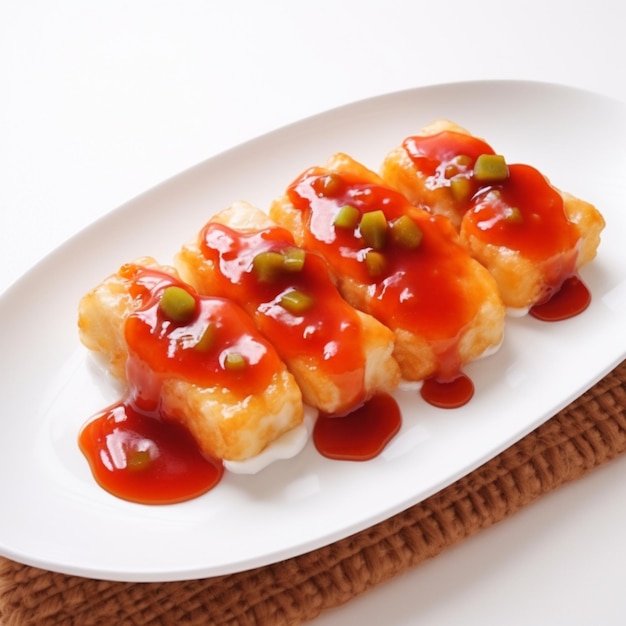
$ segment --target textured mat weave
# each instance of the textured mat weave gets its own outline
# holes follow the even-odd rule
[[[7,626],[31,624],[96,625],[182,624],[197,625],[296,625],[313,619],[323,610],[343,604],[372,587],[440,553],[444,549],[501,520],[556,487],[573,480],[626,450],[626,360],[594,387],[532,433],[488,463],[427,500],[367,530],[312,553],[244,573],[188,582],[127,584],[92,580],[40,570],[0,558],[0,625]]]

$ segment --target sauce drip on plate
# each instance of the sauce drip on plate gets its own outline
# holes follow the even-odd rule
[[[470,378],[464,374],[460,374],[452,379],[445,381],[432,377],[424,380],[420,392],[423,399],[431,405],[447,409],[458,408],[468,403],[474,394],[474,385]]]
[[[560,288],[547,300],[532,307],[529,312],[531,316],[543,321],[561,321],[582,313],[589,306],[591,299],[591,295],[587,287],[578,276],[572,276],[564,281]]]
[[[79,447],[88,460],[95,479],[105,490],[123,499],[144,504],[170,504],[192,499],[210,490],[222,480],[223,468],[221,462],[204,456],[187,430],[175,423],[165,421],[138,411],[127,402],[121,402],[109,408],[89,422],[82,430],[79,437]]]
[[[365,461],[377,457],[387,444],[400,429],[402,418],[397,402],[390,396],[383,393],[372,398],[348,415],[338,416],[319,415],[313,431],[313,439],[315,446],[319,453],[326,457],[338,460]]]
[[[84,426],[79,435],[79,447],[89,463],[94,478],[105,490],[123,499],[144,504],[173,504],[194,498],[217,486],[225,472],[222,462],[203,453],[190,433],[172,416],[163,411],[161,392],[169,377],[203,385],[219,383],[231,390],[250,392],[262,391],[279,360],[244,330],[254,324],[243,310],[227,299],[199,296],[191,288],[164,272],[130,264],[122,269],[122,274],[131,281],[130,294],[139,304],[126,320],[124,328],[129,354],[126,368],[128,391],[124,399],[99,413]],[[372,458],[378,454],[400,427],[401,415],[392,397],[380,396],[364,404],[344,417],[324,416],[329,420],[355,424],[350,438],[354,458]],[[185,290],[186,313],[177,302],[172,309],[164,306],[165,291],[173,287]],[[329,433],[324,438],[320,451],[337,444],[339,435]],[[320,270],[314,255],[310,271]],[[233,353],[239,358],[234,361],[227,359]],[[346,342],[352,338],[347,331]]]
[[[79,444],[101,486],[120,498],[144,503],[165,504],[190,499],[214,487],[220,480],[223,470],[221,462],[202,453],[195,441],[174,416],[165,412],[162,403],[162,386],[174,379],[205,387],[218,385],[242,396],[263,392],[280,362],[275,352],[268,349],[268,344],[250,332],[254,324],[241,309],[228,300],[198,296],[193,290],[165,272],[129,264],[120,273],[131,282],[130,293],[139,306],[127,318],[124,329],[129,352],[126,368],[128,391],[125,399],[91,420],[80,433]],[[166,307],[166,293],[174,296]]]
[[[222,462],[203,453],[189,432],[171,415],[164,413],[160,395],[166,380],[171,377],[198,385],[218,385],[240,394],[262,393],[280,362],[277,354],[245,331],[243,308],[256,320],[263,334],[292,356],[316,351],[325,355],[321,363],[330,371],[347,365],[357,378],[345,382],[356,389],[362,377],[363,359],[357,321],[329,282],[320,279],[330,265],[336,278],[343,277],[366,285],[370,312],[388,327],[410,329],[436,346],[437,372],[424,380],[419,393],[426,402],[446,410],[463,406],[474,396],[473,382],[461,371],[457,342],[480,306],[483,294],[462,288],[467,255],[448,219],[411,206],[399,192],[313,167],[288,186],[287,195],[306,223],[304,248],[295,254],[292,235],[278,227],[244,235],[219,224],[208,225],[203,232],[203,252],[221,266],[224,293],[231,293],[240,306],[234,315],[230,299],[201,296],[167,273],[129,264],[124,271],[132,282],[131,297],[140,303],[126,321],[128,395],[92,418],[79,433],[79,445],[99,485],[122,499],[148,504],[167,504],[185,501],[209,491],[219,483],[225,471]],[[548,271],[546,299],[530,308],[530,314],[540,320],[559,321],[580,313],[589,305],[590,293],[575,271],[579,233],[565,216],[562,197],[535,168],[525,165],[508,165],[506,177],[486,182],[476,176],[476,163],[483,155],[497,156],[483,140],[448,131],[434,136],[408,138],[403,145],[432,190],[448,188],[456,198],[465,231],[483,242],[516,250],[531,260],[558,259]],[[377,457],[401,427],[402,417],[394,397],[381,393],[363,403],[358,391],[343,415],[320,414],[313,429],[313,443],[320,454],[331,459],[363,461]],[[186,292],[188,312],[180,318],[176,305],[170,315],[163,307],[164,292],[172,287]],[[271,270],[277,256],[287,271],[255,281],[242,269],[262,260],[261,273]]]

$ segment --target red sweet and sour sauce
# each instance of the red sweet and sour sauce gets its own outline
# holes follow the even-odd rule
[[[409,137],[403,143],[404,149],[423,178],[425,188],[430,191],[450,188],[451,195],[445,196],[447,204],[454,197],[454,204],[463,237],[477,239],[489,245],[507,248],[518,252],[525,258],[542,263],[546,293],[546,297],[529,311],[532,316],[545,321],[557,321],[576,315],[586,308],[590,300],[589,292],[576,274],[576,264],[580,234],[576,226],[567,219],[561,194],[551,186],[543,174],[529,165],[519,164],[508,165],[508,176],[503,181],[479,182],[474,175],[474,164],[481,155],[495,155],[493,148],[481,139],[459,132],[445,131],[434,135]],[[454,194],[453,186],[461,178],[466,183],[460,196]]]
[[[122,270],[132,282],[130,296],[140,304],[125,323],[125,339],[130,351],[127,366],[128,392],[125,398],[92,418],[79,433],[79,447],[87,459],[95,480],[106,490],[122,499],[145,504],[171,504],[197,497],[218,485],[224,473],[222,462],[204,453],[188,430],[162,407],[161,389],[168,376],[201,385],[221,385],[235,392],[262,393],[279,362],[278,354],[244,330],[251,322],[242,309],[254,317],[262,332],[282,348],[285,358],[314,350],[326,355],[324,367],[352,370],[344,383],[357,390],[343,416],[320,414],[313,430],[313,442],[320,454],[332,459],[362,461],[377,457],[401,427],[402,417],[395,399],[385,393],[362,402],[363,355],[358,322],[336,295],[330,282],[321,280],[328,262],[337,277],[347,277],[365,285],[371,313],[390,328],[404,328],[424,337],[437,351],[437,371],[423,382],[420,393],[424,401],[447,410],[465,405],[475,393],[472,381],[461,370],[456,344],[479,307],[483,294],[463,288],[467,255],[448,220],[411,206],[404,196],[384,186],[356,180],[312,167],[287,188],[288,199],[305,215],[305,242],[308,266],[296,288],[325,305],[312,315],[287,315],[276,303],[287,287],[279,281],[253,285],[240,270],[247,263],[246,254],[281,251],[294,244],[289,233],[279,228],[245,236],[220,225],[207,226],[203,234],[204,252],[209,256],[219,251],[225,292],[232,292],[242,308],[223,298],[200,296],[167,273],[130,264]],[[459,133],[448,132],[433,136],[408,138],[403,145],[432,190],[450,186],[454,178],[467,180],[467,195],[458,204],[465,232],[489,244],[511,248],[532,259],[558,258],[547,278],[549,292],[545,300],[530,308],[530,315],[545,321],[560,321],[584,311],[590,301],[590,292],[575,272],[578,231],[564,215],[562,198],[539,171],[527,165],[509,165],[507,179],[484,185],[473,178],[473,164],[481,154],[494,155],[493,149],[482,140]],[[369,250],[357,228],[336,228],[333,221],[339,208],[349,205],[362,214],[381,209],[389,223],[408,214],[423,234],[418,247],[387,246],[376,274],[365,261]],[[165,288],[175,285],[190,291],[196,301],[193,319],[179,324],[163,315],[158,303]],[[234,352],[249,366],[242,370],[225,367],[229,352]],[[206,337],[219,329],[220,349],[206,348]]]
[[[471,379],[463,373],[461,373],[449,380],[442,380],[435,377],[431,377],[424,380],[420,389],[420,393],[423,399],[430,404],[439,408],[452,409],[461,407],[468,403],[474,395],[474,385]]]
[[[340,295],[328,272],[326,261],[318,254],[296,247],[292,235],[285,229],[272,226],[259,230],[239,231],[215,222],[208,222],[200,234],[200,248],[205,259],[216,268],[198,288],[203,292],[231,298],[247,311],[262,334],[271,342],[287,365],[302,361],[303,355],[319,372],[341,388],[343,403],[333,411],[337,414],[346,413],[359,406],[364,400],[365,351],[361,322],[356,312]],[[254,261],[268,254],[279,259],[288,259],[295,250],[296,269],[280,269],[262,277],[254,268]],[[294,308],[286,308],[282,298],[297,295]],[[298,380],[298,370],[293,372]],[[203,273],[198,272],[201,281]]]
[[[473,262],[464,248],[458,243],[456,233],[446,219],[411,206],[403,195],[383,185],[354,179],[346,174],[330,173],[322,168],[311,168],[289,186],[287,194],[294,207],[303,213],[305,247],[324,255],[340,283],[346,278],[366,286],[367,302],[357,303],[392,330],[404,329],[424,338],[435,351],[437,362],[433,376],[441,381],[448,381],[460,375],[459,341],[479,310],[485,297],[485,285],[477,283],[472,274]],[[381,250],[384,266],[379,275],[372,275],[366,261],[371,249],[363,240],[358,228],[340,228],[335,225],[336,214],[346,205],[356,208],[361,216],[373,211],[382,210],[389,225],[407,215],[418,226],[422,234],[419,245],[410,249],[390,242]]]
[[[144,504],[171,504],[192,499],[212,489],[221,479],[224,471],[222,463],[202,454],[190,433],[180,425],[136,410],[129,402],[121,402],[110,407],[87,423],[79,434],[79,447],[88,460],[95,480],[107,491],[123,499]]]
[[[259,338],[252,321],[239,307],[224,299],[199,297],[187,286],[183,286],[194,298],[195,310],[191,318],[183,323],[168,318],[159,305],[164,289],[184,284],[165,272],[129,264],[119,272],[130,282],[130,295],[139,304],[125,322],[125,338],[129,351],[126,369],[128,388],[126,397],[88,422],[79,435],[79,444],[98,483],[106,490],[121,498],[148,504],[167,504],[190,499],[213,488],[221,479],[223,472],[222,463],[201,451],[193,437],[163,405],[162,387],[168,379],[174,378],[203,386],[219,385],[242,394],[263,393],[280,361],[268,343]],[[241,369],[224,367],[229,355],[235,353],[247,364]],[[207,333],[214,337],[214,341],[207,342]]]
[[[189,431],[163,409],[161,390],[165,380],[171,376],[200,384],[213,384],[217,381],[229,388],[261,393],[279,359],[245,331],[253,322],[239,307],[226,299],[200,296],[185,286],[195,299],[195,313],[186,323],[177,323],[165,316],[159,305],[164,290],[171,285],[182,286],[181,282],[164,272],[129,264],[119,272],[131,282],[130,294],[139,304],[125,322],[125,337],[129,350],[126,372],[129,391],[123,399],[94,416],[81,430],[78,443],[98,484],[116,497],[143,504],[171,504],[195,498],[216,486],[223,476],[223,464],[202,451]],[[340,441],[340,435],[326,434],[318,444],[319,453],[325,454],[339,443],[345,450],[333,453],[335,458],[362,459],[375,457],[400,427],[401,418],[397,403],[389,396],[381,396],[366,402],[358,402],[354,411],[343,417],[324,416],[319,423],[329,420],[336,425],[343,424],[342,434],[352,442],[349,453]],[[224,355],[231,347],[244,356],[249,367],[242,373],[224,368]],[[209,325],[216,327],[221,337],[216,349],[202,344]],[[311,262],[311,270],[320,269]],[[346,340],[353,338],[347,331]]]
[[[546,300],[531,307],[529,314],[539,320],[549,322],[561,321],[570,318],[583,312],[589,305],[591,301],[591,295],[589,290],[581,279],[576,274],[564,280],[559,289]]]
[[[338,416],[319,415],[313,431],[313,442],[319,453],[326,457],[338,460],[361,461],[369,460],[379,455],[385,447],[400,429],[402,422],[402,418],[399,407],[394,398],[386,394],[380,394],[372,398],[348,415]]]

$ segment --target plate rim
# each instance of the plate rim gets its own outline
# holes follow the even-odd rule
[[[285,134],[296,127],[314,123],[322,118],[335,115],[340,111],[347,111],[357,106],[371,106],[383,99],[414,97],[421,92],[437,90],[456,90],[469,87],[476,89],[487,87],[491,89],[511,86],[555,89],[570,93],[578,93],[587,98],[599,99],[621,107],[626,117],[626,105],[615,98],[584,89],[548,82],[503,79],[497,80],[463,81],[420,86],[372,96],[323,111],[262,134],[210,157],[164,180],[113,209],[80,230],[45,256],[0,294],[0,308],[26,284],[37,277],[53,259],[63,256],[65,250],[88,236],[91,231],[100,229],[102,224],[114,221],[130,207],[151,195],[158,194],[192,173],[204,169],[212,162],[220,160],[239,151],[249,150],[257,143],[271,142],[274,136]],[[0,535],[0,553],[19,562],[69,574],[101,578],[103,573],[96,566],[92,569],[63,565],[14,551],[3,545]],[[111,580],[146,582],[185,580],[214,574],[198,571],[187,570],[174,573],[170,570],[164,575],[152,573],[146,577],[146,572],[137,572],[131,575],[128,571],[121,573],[107,572],[104,577]],[[617,356],[590,380],[584,392],[600,380],[626,356],[626,346],[623,346],[621,356]],[[453,482],[498,453],[498,451],[486,458],[478,459],[474,468],[469,468],[446,484]],[[560,409],[566,406],[581,393],[563,400]],[[263,564],[268,564],[286,557],[282,554]],[[309,546],[306,551],[326,545],[330,542],[324,542],[319,545]],[[384,516],[385,520],[398,513],[400,509]],[[348,535],[362,529],[349,529]],[[446,486],[440,484],[433,493]],[[242,570],[234,569],[225,573],[231,573]],[[412,504],[421,502],[427,495]],[[550,415],[540,422],[549,420]],[[528,432],[536,428],[536,423]],[[245,569],[257,565],[247,565]],[[523,434],[514,440],[522,439]]]

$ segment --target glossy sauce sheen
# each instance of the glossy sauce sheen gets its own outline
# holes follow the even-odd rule
[[[79,444],[90,465],[95,478],[102,487],[120,498],[150,504],[166,504],[187,500],[209,490],[219,482],[223,472],[221,461],[204,456],[189,433],[169,416],[163,414],[160,401],[161,387],[165,379],[174,378],[207,387],[218,385],[242,394],[262,393],[280,362],[267,347],[248,331],[254,326],[247,315],[232,303],[218,298],[206,298],[195,295],[196,311],[192,321],[184,324],[171,322],[159,308],[161,294],[166,287],[183,284],[164,272],[128,265],[122,270],[125,277],[132,281],[130,293],[140,304],[126,321],[125,334],[130,353],[127,365],[128,393],[125,399],[94,418],[84,427],[79,436]],[[247,364],[243,371],[229,371],[224,366],[225,355],[233,350],[245,357]],[[196,347],[210,323],[216,326],[216,338],[210,348]]]
[[[409,138],[402,144],[419,172],[427,178],[426,185],[429,189],[448,187],[454,177],[463,177],[471,182],[471,190],[465,202],[459,201],[459,212],[463,214],[473,235],[486,242],[520,251],[528,258],[541,259],[574,247],[579,237],[576,227],[567,220],[563,207],[563,199],[538,170],[527,165],[515,164],[509,166],[509,176],[506,180],[487,184],[474,180],[473,169],[477,158],[483,154],[494,155],[494,150],[482,140],[462,133],[447,131],[435,135]],[[511,219],[510,215],[513,208],[519,211],[519,219]],[[459,156],[470,157],[459,165]],[[451,175],[450,166],[456,172]]]
[[[563,200],[559,193],[550,186],[540,172],[528,165],[514,164],[509,166],[509,178],[503,182],[480,188],[473,196],[470,208],[464,218],[472,234],[485,242],[519,251],[525,257],[536,260],[542,260],[561,253],[575,250],[579,235],[575,226],[567,220],[563,206]],[[510,218],[507,213],[513,208],[519,210],[520,218]]]
[[[578,276],[572,276],[564,281],[560,289],[545,302],[534,306],[529,310],[530,315],[540,320],[552,322],[564,320],[583,312],[588,306],[591,300],[591,295],[587,287]]]
[[[165,377],[175,377],[200,386],[222,386],[242,395],[262,392],[270,382],[274,373],[282,365],[274,351],[269,349],[267,343],[260,341],[254,325],[245,313],[232,302],[226,299],[194,295],[196,302],[196,313],[191,322],[184,324],[173,323],[164,315],[159,306],[161,294],[168,285],[183,286],[188,292],[193,293],[190,287],[163,272],[130,266],[133,283],[131,295],[143,304],[126,320],[125,335],[131,361],[145,364],[150,371],[156,374],[155,383],[139,378],[138,367],[133,370],[133,379],[129,381],[135,396],[144,385],[150,392],[147,399],[153,403],[159,400],[159,385]],[[232,352],[240,353],[246,361],[246,368],[237,373],[224,367],[225,357]],[[216,328],[216,339],[209,350],[196,348],[209,326]]]
[[[400,429],[402,421],[400,410],[395,400],[387,394],[381,394],[372,398],[355,411],[345,416],[338,417],[320,414],[316,422],[313,433],[313,440],[317,450],[324,456],[333,459],[339,460],[362,461],[369,460],[379,455],[386,445]]]
[[[200,451],[190,434],[180,426],[135,410],[130,404],[122,402],[111,407],[90,421],[82,430],[79,437],[79,445],[88,460],[95,479],[104,489],[123,499],[144,504],[172,504],[196,497],[206,492],[219,483],[223,474],[223,465],[219,461],[205,457]]]
[[[436,135],[408,138],[403,145],[416,168],[426,179],[427,189],[449,188],[451,179],[457,176],[469,179],[471,191],[466,199],[457,201],[458,211],[462,218],[462,232],[485,243],[518,251],[524,258],[544,263],[546,284],[551,296],[557,293],[566,280],[574,277],[577,257],[577,246],[580,236],[576,226],[567,219],[562,198],[539,171],[529,165],[513,164],[508,166],[509,175],[506,180],[487,184],[476,181],[473,174],[474,163],[480,154],[494,154],[493,149],[480,139],[460,133],[447,131]],[[569,296],[570,307],[560,306],[560,320],[578,313],[587,305],[575,304]],[[459,166],[458,159],[461,154],[470,157]],[[539,318],[538,307],[534,312]]]
[[[442,381],[432,377],[424,380],[420,392],[423,399],[432,405],[441,408],[449,409],[458,408],[464,405],[470,401],[474,394],[474,385],[470,378],[464,374],[461,374],[451,380],[446,381]]]
[[[456,175],[471,179],[474,163],[481,154],[495,155],[493,148],[485,142],[475,137],[466,134],[449,131],[445,131],[434,135],[408,137],[402,144],[418,171],[428,178],[427,187],[433,189],[449,186],[451,177],[448,168],[453,167],[456,171]],[[469,163],[459,163],[458,158],[461,154],[470,157]]]
[[[355,391],[349,406],[343,407],[342,412],[351,410],[363,401],[365,359],[360,319],[355,312],[340,295],[330,278],[325,260],[315,253],[306,252],[303,268],[298,271],[280,271],[269,280],[260,280],[253,266],[254,256],[266,252],[284,252],[295,246],[292,235],[283,228],[272,227],[258,231],[240,232],[220,224],[209,222],[202,231],[200,239],[203,256],[219,267],[219,272],[211,273],[211,291],[231,298],[247,310],[264,336],[271,342],[284,360],[298,359],[306,355],[313,360],[319,369],[331,375],[341,376],[344,387]],[[311,298],[311,306],[302,311],[291,312],[281,305],[281,296],[293,291],[297,291]]]
[[[424,337],[434,345],[439,341],[439,368],[446,376],[457,375],[459,367],[456,348],[458,334],[470,324],[481,305],[482,295],[465,290],[463,277],[468,274],[470,258],[467,253],[456,241],[456,234],[446,219],[412,207],[401,194],[381,185],[360,182],[335,174],[330,175],[320,168],[313,168],[305,173],[287,189],[288,196],[293,205],[304,213],[305,233],[305,246],[324,255],[335,273],[369,285],[369,312],[392,329],[404,328]],[[362,215],[368,211],[383,209],[388,222],[408,214],[422,231],[422,241],[416,249],[408,249],[398,245],[389,245],[382,251],[387,262],[382,274],[374,278],[369,274],[364,259],[368,250],[357,229],[342,229],[334,225],[335,216],[343,205],[354,206]]]
[[[106,490],[123,499],[146,504],[166,504],[180,502],[201,495],[219,483],[224,472],[221,461],[204,456],[189,433],[159,409],[162,382],[170,376],[203,386],[220,385],[240,393],[262,392],[278,365],[262,344],[246,332],[242,314],[236,313],[228,300],[194,295],[197,307],[192,321],[180,325],[166,318],[158,306],[165,287],[183,284],[165,273],[127,265],[127,278],[132,280],[131,296],[142,304],[126,321],[125,336],[129,349],[127,398],[94,417],[81,431],[78,442],[97,482]],[[479,304],[476,296],[458,291],[458,277],[463,274],[466,256],[446,221],[410,206],[401,195],[385,187],[353,181],[313,167],[287,189],[291,202],[306,214],[306,246],[324,255],[336,272],[370,285],[371,313],[391,328],[404,327],[435,341],[444,340],[439,371],[446,374],[424,380],[420,393],[427,402],[443,408],[457,408],[469,401],[474,392],[472,381],[457,369],[454,345],[444,339],[454,336],[473,318]],[[329,370],[350,369],[361,379],[363,364],[358,318],[346,305],[326,278],[326,260],[308,251],[304,268],[297,276],[282,276],[266,285],[254,278],[249,270],[255,254],[294,246],[290,233],[278,227],[244,235],[221,225],[208,223],[202,234],[203,253],[219,265],[225,282],[220,286],[254,316],[262,333],[282,348],[286,357],[316,352]],[[502,183],[480,186],[472,178],[473,161],[481,154],[493,154],[492,148],[480,140],[457,133],[443,133],[439,136],[407,139],[404,146],[433,189],[449,185],[451,163],[455,174],[472,181],[472,196],[462,208],[467,226],[475,237],[522,252],[527,257],[540,259],[575,248],[578,232],[565,218],[562,199],[537,170],[525,165],[509,165],[509,178]],[[363,461],[376,457],[401,427],[400,408],[391,396],[379,394],[340,417],[321,414],[314,427],[313,441],[320,454],[334,459]],[[361,214],[382,208],[388,221],[410,214],[424,235],[418,248],[386,247],[384,274],[373,279],[364,263],[366,248],[356,229],[339,229],[332,224],[339,209],[346,204],[356,208]],[[575,259],[572,255],[570,275],[556,294],[530,311],[538,319],[556,321],[578,313],[589,305],[589,291],[573,272]],[[278,303],[282,294],[293,289],[305,292],[319,305],[302,314],[289,313]],[[248,366],[243,372],[230,372],[223,364],[229,349],[243,356]],[[219,349],[197,349],[210,324],[219,330]],[[512,208],[521,213],[521,220],[509,220]],[[472,158],[460,165],[455,159],[461,154]]]

